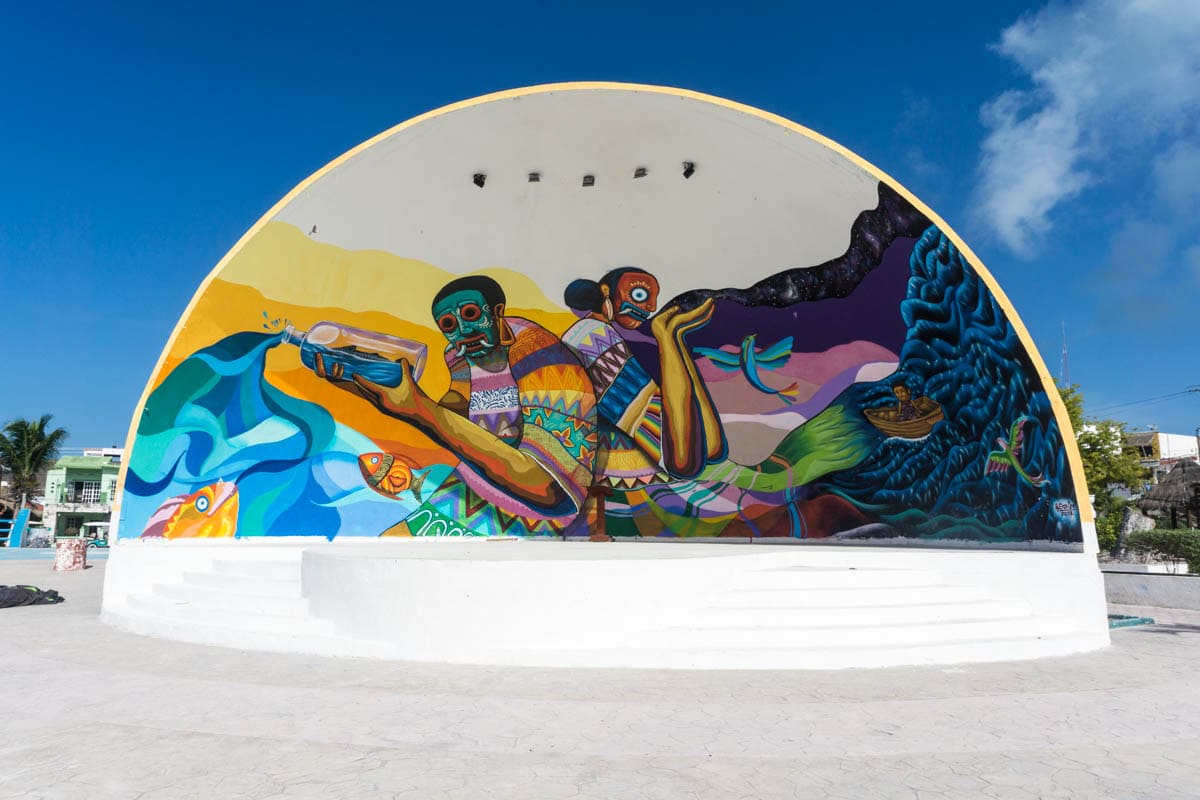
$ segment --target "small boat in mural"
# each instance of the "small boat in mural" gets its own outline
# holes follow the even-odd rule
[[[887,436],[906,439],[919,439],[928,435],[936,423],[943,421],[945,415],[940,405],[929,397],[921,396],[912,400],[906,387],[901,385],[894,388],[898,403],[894,406],[866,409],[862,410],[868,421]]]

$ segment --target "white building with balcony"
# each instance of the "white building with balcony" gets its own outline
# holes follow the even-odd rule
[[[1152,471],[1151,483],[1156,483],[1170,471],[1173,466],[1183,460],[1200,461],[1200,435],[1166,433],[1155,430],[1150,431],[1126,432],[1124,446],[1136,448],[1142,466]]]

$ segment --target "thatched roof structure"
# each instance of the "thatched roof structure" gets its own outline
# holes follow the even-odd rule
[[[1133,447],[1149,447],[1153,445],[1157,435],[1155,431],[1147,432],[1131,432],[1125,434],[1125,445]]]
[[[1184,510],[1194,499],[1195,486],[1200,484],[1200,464],[1189,460],[1178,462],[1160,483],[1149,491],[1138,503],[1144,512],[1168,512],[1174,509]]]

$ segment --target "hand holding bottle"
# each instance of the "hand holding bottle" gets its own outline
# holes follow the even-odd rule
[[[407,359],[402,358],[397,361],[402,374],[397,386],[393,387],[373,382],[356,372],[352,372],[348,379],[343,364],[334,360],[327,365],[322,355],[318,352],[314,357],[314,370],[319,377],[325,378],[363,397],[389,416],[405,419],[419,417],[424,403],[432,402],[419,386],[413,376],[412,366]]]
[[[370,382],[386,386],[396,386],[401,383],[403,376],[399,361],[406,358],[410,366],[410,377],[419,379],[426,356],[426,346],[419,342],[332,322],[318,322],[307,331],[299,331],[289,324],[280,341],[299,346],[301,362],[322,376],[348,382],[355,376],[362,376]],[[319,372],[317,366],[318,358],[322,365]]]

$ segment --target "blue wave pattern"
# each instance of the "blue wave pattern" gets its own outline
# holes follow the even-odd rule
[[[1002,541],[1083,541],[1065,448],[1049,400],[1018,337],[990,291],[943,232],[931,226],[915,245],[910,260],[911,275],[900,311],[908,332],[897,372],[882,382],[854,385],[841,394],[841,401],[859,409],[896,406],[892,386],[903,380],[914,396],[925,395],[941,404],[945,416],[923,440],[878,437],[877,447],[854,468],[829,475],[815,487],[841,495],[884,523],[863,535]],[[1022,480],[1013,470],[987,473],[989,453],[999,449],[998,438],[1008,438],[1012,423],[1027,415],[1020,463],[1028,473],[1046,479],[1039,487]]]
[[[189,494],[220,479],[237,484],[239,496],[238,536],[310,535],[375,536],[415,511],[416,501],[385,498],[365,486],[357,462],[359,454],[379,449],[369,438],[336,421],[322,406],[287,395],[265,379],[265,360],[269,350],[282,342],[282,334],[237,333],[197,352],[177,366],[149,398],[141,420],[126,479],[120,533],[122,538],[139,536],[147,520],[163,501],[175,495]]]

